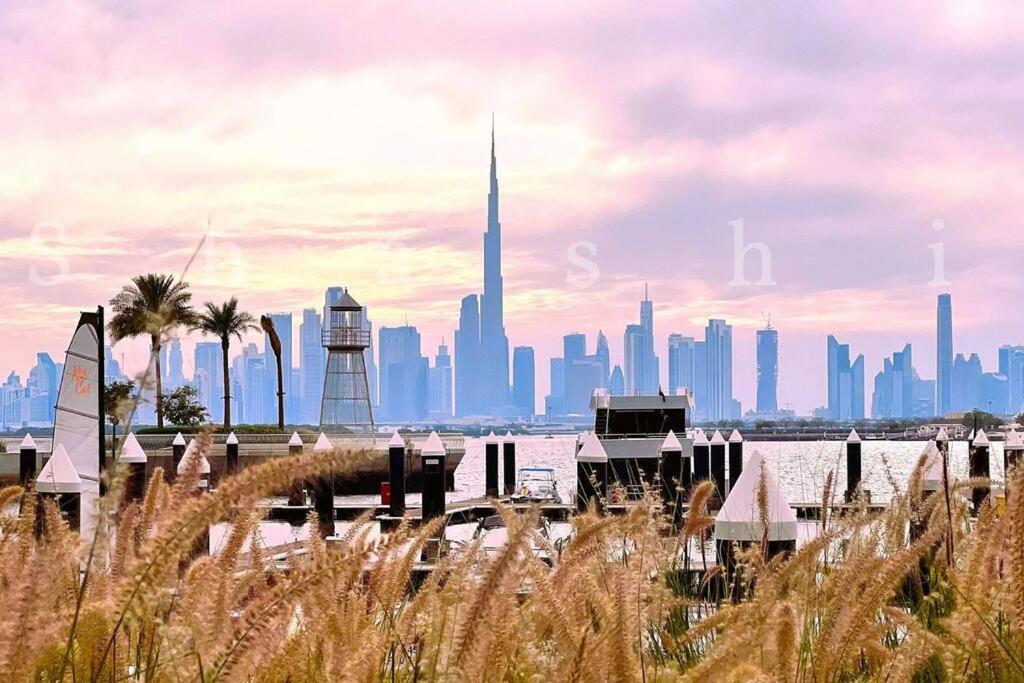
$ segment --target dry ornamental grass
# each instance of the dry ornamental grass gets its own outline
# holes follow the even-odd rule
[[[5,680],[120,681],[552,680],[993,681],[1024,680],[1024,499],[1012,495],[1002,514],[988,504],[972,525],[963,496],[971,482],[955,484],[951,525],[941,494],[925,496],[920,487],[922,460],[909,485],[882,514],[862,510],[823,520],[819,535],[787,558],[766,559],[761,546],[738,552],[736,575],[728,580],[723,572],[693,573],[714,524],[705,507],[714,490],[708,482],[695,487],[690,514],[675,532],[657,497],[651,493],[621,516],[603,517],[592,510],[572,517],[573,536],[552,567],[537,558],[536,516],[500,509],[509,533],[506,547],[488,555],[476,541],[442,555],[433,572],[414,588],[413,571],[428,540],[439,536],[441,521],[417,528],[407,523],[382,536],[371,519],[358,519],[344,537],[326,543],[314,534],[305,553],[275,563],[253,538],[258,525],[257,501],[302,481],[359,466],[360,454],[338,453],[286,457],[247,469],[212,491],[196,495],[197,467],[168,485],[156,471],[141,502],[120,505],[124,468],[113,472],[96,538],[85,541],[69,529],[52,503],[36,506],[33,493],[12,487],[0,490],[0,505],[11,511],[0,523],[0,667]],[[231,520],[231,530],[215,557],[194,551],[210,524]],[[943,547],[952,525],[956,560],[949,567]],[[1024,491],[1024,475],[1017,473],[1010,486]],[[37,538],[37,508],[45,518]]]

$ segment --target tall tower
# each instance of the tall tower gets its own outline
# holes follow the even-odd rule
[[[364,354],[370,343],[370,332],[364,328],[363,309],[345,289],[337,300],[329,306],[329,320],[323,334],[323,344],[328,354],[324,383],[320,422],[322,432],[373,430],[374,426]]]
[[[499,219],[499,191],[496,167],[495,136],[492,120],[492,131],[488,204],[487,227],[484,237],[484,289],[480,304],[480,323],[481,353],[479,369],[481,373],[480,398],[484,409],[507,405],[509,388],[508,357],[508,341],[503,324],[503,280],[501,272],[501,227]]]
[[[772,329],[769,321],[765,328],[756,332],[757,378],[756,401],[756,410],[760,413],[770,413],[778,411],[777,392],[778,368],[778,330]]]
[[[939,417],[943,417],[952,409],[952,378],[953,356],[951,296],[947,293],[938,294],[937,313],[937,361],[936,406]]]

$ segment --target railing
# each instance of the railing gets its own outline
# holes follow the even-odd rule
[[[370,344],[370,332],[366,330],[352,327],[353,328],[333,328],[322,331],[322,342],[323,346],[354,347],[368,347]]]

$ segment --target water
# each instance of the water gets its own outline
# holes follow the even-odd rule
[[[745,442],[744,456],[748,459],[756,450],[761,453],[791,503],[812,503],[821,501],[825,479],[829,471],[833,470],[838,500],[846,486],[845,443],[841,441],[781,442]],[[872,501],[884,503],[892,498],[894,484],[904,491],[909,477],[926,445],[924,441],[863,441],[862,446],[862,487],[871,491]],[[539,436],[516,436],[516,467],[551,467],[564,500],[568,500],[576,485],[575,436],[561,435],[550,438]],[[447,494],[448,503],[484,496],[485,491],[485,459],[484,438],[467,438],[465,442],[466,453],[455,474],[455,490]],[[260,524],[259,532],[264,545],[271,546],[307,539],[311,531],[309,526],[267,521]],[[950,442],[950,477],[967,479],[967,442]],[[1002,442],[990,446],[990,472],[994,487],[1003,483]],[[211,527],[211,547],[216,551],[224,541],[228,528],[225,523]],[[801,523],[799,527],[800,545],[815,534],[817,523]],[[368,505],[379,503],[379,496],[344,496],[344,501]],[[465,529],[451,529],[448,535],[460,539],[475,530],[475,525],[465,525]],[[409,507],[419,506],[421,497],[418,493],[406,496]],[[351,527],[351,522],[335,523],[336,533],[343,534]],[[499,461],[499,476],[503,470]]]
[[[761,453],[791,503],[820,502],[828,471],[833,470],[836,491],[843,492],[846,486],[845,443],[841,441],[795,442],[779,441],[765,442],[745,442],[744,456],[747,460],[756,449]],[[894,491],[892,483],[904,491],[911,473],[927,443],[923,441],[863,441],[862,446],[862,487],[870,491],[873,502],[888,502]],[[553,467],[559,490],[564,493],[574,491],[576,483],[575,436],[561,435],[550,438],[539,436],[516,436],[516,468],[534,466]],[[448,494],[449,502],[483,496],[485,492],[484,439],[467,437],[465,443],[466,453],[455,475],[455,491]],[[966,441],[950,442],[950,477],[964,479],[968,478]],[[994,486],[1001,486],[1004,479],[1002,442],[994,442],[990,448],[990,474]]]

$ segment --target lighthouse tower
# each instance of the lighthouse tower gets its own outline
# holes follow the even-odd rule
[[[323,333],[323,346],[328,350],[320,420],[321,431],[328,433],[373,431],[374,426],[364,356],[364,351],[370,344],[370,333],[363,328],[363,308],[351,297],[346,288],[341,296],[329,309],[329,322]]]

